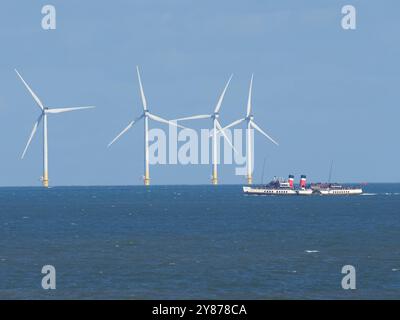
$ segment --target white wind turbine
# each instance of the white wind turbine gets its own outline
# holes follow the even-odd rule
[[[14,70],[32,96],[41,111],[40,115],[35,123],[25,148],[21,157],[23,159],[34,136],[40,123],[43,119],[43,175],[42,180],[43,186],[47,188],[49,180],[48,177],[48,142],[47,119],[48,114],[55,114],[73,111],[78,110],[94,108],[94,106],[81,107],[63,108],[50,108],[44,105],[38,97],[29,86],[22,77],[17,70]]]
[[[38,106],[41,112],[33,127],[32,131],[21,157],[23,159],[34,136],[38,127],[43,119],[43,175],[42,179],[43,187],[48,187],[49,185],[48,155],[47,132],[47,115],[51,114],[68,112],[71,111],[94,108],[94,106],[83,107],[65,108],[52,108],[46,107],[25,81],[16,69],[15,71],[16,73],[30,93]]]
[[[233,76],[231,75],[225,86],[221,95],[220,96],[213,113],[206,115],[198,115],[176,119],[175,121],[193,120],[202,119],[211,119],[213,124],[212,145],[212,161],[213,165],[212,174],[212,184],[216,185],[218,182],[217,169],[218,155],[217,150],[218,152],[218,133],[222,133],[223,136],[228,143],[232,148],[232,149],[236,151],[231,142],[223,130],[221,125],[219,121],[219,111],[227,89]]]
[[[247,148],[246,152],[247,158],[247,183],[252,185],[252,173],[253,169],[252,162],[252,140],[251,129],[255,129],[266,137],[276,145],[278,146],[278,143],[258,126],[254,121],[254,117],[252,113],[252,93],[253,77],[252,73],[250,84],[248,97],[246,117],[237,120],[228,125],[222,129],[222,132],[227,129],[235,126],[243,122],[247,121],[246,140],[246,144]]]
[[[139,84],[141,97],[143,108],[143,113],[138,117],[129,123],[127,127],[122,130],[108,145],[109,147],[116,141],[125,133],[137,122],[142,119],[144,119],[144,179],[144,183],[146,186],[150,184],[149,163],[149,136],[148,132],[149,130],[148,119],[154,120],[154,121],[171,125],[182,128],[186,128],[171,121],[162,118],[158,116],[151,113],[148,108],[140,76],[139,68],[137,65],[137,73]]]

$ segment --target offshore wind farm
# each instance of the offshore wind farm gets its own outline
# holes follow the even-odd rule
[[[254,160],[252,156],[253,150],[252,131],[254,128],[278,146],[278,143],[260,128],[254,121],[254,116],[251,114],[252,110],[252,96],[253,74],[251,78],[248,96],[246,117],[235,121],[223,128],[220,122],[220,111],[225,95],[233,76],[233,73],[229,78],[219,97],[212,114],[203,114],[168,120],[150,112],[148,107],[140,73],[139,66],[136,66],[136,70],[143,113],[130,122],[108,145],[109,148],[138,122],[143,119],[144,125],[144,167],[143,182],[145,186],[150,185],[149,134],[149,119],[157,122],[183,129],[188,129],[177,122],[193,120],[212,119],[212,130],[210,134],[212,141],[211,151],[212,157],[212,175],[211,182],[214,186],[218,184],[218,175],[217,171],[220,146],[218,137],[221,135],[234,152],[237,152],[231,140],[226,133],[228,129],[246,121],[247,125],[246,136],[246,148],[247,184],[252,184],[252,176]],[[43,119],[43,175],[41,178],[43,187],[49,187],[48,166],[48,137],[47,118],[49,114],[57,114],[74,111],[95,108],[94,106],[59,108],[50,108],[44,105],[40,99],[23,78],[17,70],[14,70],[42,112],[34,124],[33,128],[21,157],[23,159],[39,126]]]

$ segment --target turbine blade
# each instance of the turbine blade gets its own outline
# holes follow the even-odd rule
[[[21,159],[23,159],[33,138],[37,130],[37,128],[41,121],[43,116],[43,114],[41,114],[38,118],[33,127],[33,129],[29,137],[28,141],[22,154]]]
[[[144,111],[148,110],[147,109],[147,103],[144,92],[142,83],[140,73],[138,65],[136,68],[137,69],[137,73],[140,89],[141,97]]]
[[[279,144],[272,138],[259,127],[255,122],[251,121],[250,123],[252,127],[258,131],[266,137],[272,142],[276,145],[278,146]]]
[[[194,115],[196,116],[192,116],[181,118],[175,119],[172,121],[182,121],[187,120],[204,119],[211,118],[211,115]]]
[[[96,107],[94,106],[84,106],[86,107],[81,107],[63,108],[50,108],[46,110],[46,114],[47,113],[55,114],[68,112],[73,111],[87,109],[91,109]]]
[[[218,120],[216,120],[216,126],[219,131],[217,132],[221,132],[221,133],[230,146],[234,151],[236,154],[237,152],[237,151],[230,140],[229,139],[223,129]]]
[[[243,118],[241,119],[239,119],[226,126],[223,128],[221,129],[224,130],[225,130],[232,127],[237,125],[241,123],[247,119]]]
[[[214,111],[216,113],[218,113],[225,95],[227,89],[233,76],[233,74],[232,74],[229,79],[225,86],[225,87],[219,99]]]
[[[163,123],[177,127],[184,129],[186,129],[186,127],[179,125],[176,123],[172,121],[170,121],[155,115],[150,113],[147,113],[149,118],[155,121]]]
[[[249,117],[251,113],[251,108],[252,96],[252,92],[253,78],[254,74],[252,74],[250,84],[248,97],[247,110],[246,117]]]
[[[42,103],[35,93],[33,91],[25,81],[16,69],[15,70],[15,71],[27,89],[30,93],[37,104],[41,110],[44,110],[44,107]]]
[[[144,116],[142,115],[129,123],[127,127],[125,127],[112,141],[108,144],[108,148],[109,147],[115,142],[124,134],[138,121]]]

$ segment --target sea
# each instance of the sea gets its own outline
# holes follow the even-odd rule
[[[245,196],[240,185],[212,186],[150,186],[93,187],[15,188],[0,188],[0,299],[400,299],[400,184],[369,184],[364,186],[365,194],[360,196]],[[55,289],[43,289],[43,266],[54,266]],[[355,289],[342,287],[346,266],[353,266],[352,279]]]

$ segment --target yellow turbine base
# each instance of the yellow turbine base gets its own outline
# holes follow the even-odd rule
[[[248,176],[247,179],[247,184],[251,185],[253,182],[252,176]]]
[[[150,184],[150,178],[145,178],[144,180],[144,184],[145,186],[149,186]]]

